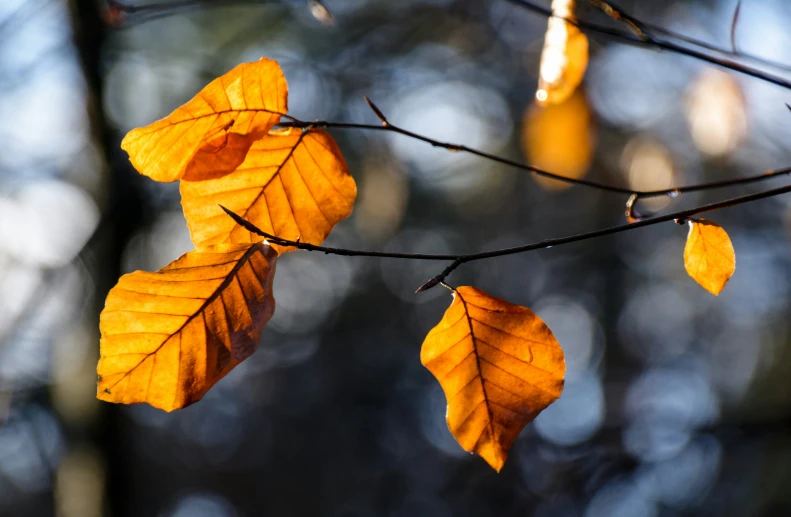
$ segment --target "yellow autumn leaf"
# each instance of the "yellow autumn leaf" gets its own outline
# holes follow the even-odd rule
[[[543,106],[531,104],[525,112],[522,123],[522,146],[528,163],[535,167],[558,175],[574,179],[582,178],[589,169],[594,156],[595,132],[592,114],[585,96],[580,90],[563,103]],[[567,189],[571,184],[536,175],[535,180],[544,188],[555,190]]]
[[[195,97],[166,117],[147,126],[130,131],[123,140],[121,146],[128,153],[135,168],[141,173],[157,181],[171,182],[180,179],[200,180],[219,177],[231,172],[243,162],[250,146],[267,133],[287,110],[287,84],[279,65],[274,61],[263,58],[256,62],[240,64],[202,89]]]
[[[421,362],[437,379],[445,392],[448,404],[446,419],[451,432],[462,447],[481,456],[497,471],[501,471],[511,445],[524,426],[560,396],[564,382],[565,364],[563,352],[549,328],[529,309],[492,296],[478,289],[466,286],[455,289],[453,302],[438,325],[429,332],[421,348]]]
[[[730,278],[734,274],[736,265],[734,248],[728,235],[724,229],[715,223],[704,219],[693,220],[688,221],[690,227],[684,252],[684,261],[686,270],[691,277],[707,290],[716,296],[721,292]]]
[[[226,243],[257,242],[264,238],[251,233],[235,223],[218,205],[224,206],[266,232],[282,238],[320,245],[337,223],[351,214],[357,192],[356,184],[337,145],[327,132],[320,130],[303,131],[295,127],[273,131],[251,147],[245,160],[234,173],[218,179],[197,182],[181,181],[182,204],[192,240],[196,246]],[[293,249],[274,246],[281,252]]]
[[[128,404],[145,402],[167,411],[185,407],[199,400],[212,386],[256,349],[263,328],[275,309],[271,290],[277,253],[267,245],[261,243],[212,247],[187,253],[158,272],[137,271],[123,276],[109,294],[100,318],[101,341],[98,374],[97,397],[105,401]]]
[[[582,81],[588,64],[589,53],[587,37],[577,27],[565,20],[573,20],[574,0],[553,0],[552,5],[553,17],[549,18],[540,64],[538,89],[536,93],[536,100],[542,104],[560,104],[570,97]]]

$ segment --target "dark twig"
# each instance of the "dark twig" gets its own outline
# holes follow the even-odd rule
[[[660,49],[689,57],[760,79],[787,89],[791,89],[791,82],[782,78],[732,60],[708,54],[698,49],[685,47],[667,39],[658,39],[655,34],[647,34],[646,40],[641,37],[589,21],[559,17],[586,32],[600,34],[621,42],[639,47]],[[510,3],[545,17],[558,17],[554,15],[551,9],[534,3],[528,0],[506,0]],[[640,27],[649,28],[644,23]],[[693,40],[688,39],[685,43],[689,43]],[[620,14],[623,18],[624,14],[621,10]],[[633,16],[628,19],[634,20]]]
[[[736,35],[737,27],[740,15],[741,4],[741,0],[738,0],[733,16],[730,31],[730,40],[733,54],[737,54],[738,53],[736,41]]]
[[[649,198],[665,196],[675,197],[683,193],[708,190],[748,184],[767,180],[772,178],[791,174],[791,167],[771,170],[752,176],[690,185],[658,190],[642,191],[620,186],[608,184],[592,180],[572,178],[560,175],[523,163],[463,145],[439,141],[392,124],[378,107],[369,99],[365,97],[366,101],[378,118],[382,121],[382,125],[361,124],[330,121],[318,121],[308,122],[289,117],[289,121],[280,123],[281,127],[350,129],[381,131],[387,131],[399,134],[427,143],[432,146],[446,149],[450,151],[468,153],[492,161],[530,172],[537,175],[570,184],[583,186],[609,192],[629,195],[636,194],[641,198]]]
[[[272,243],[283,246],[287,246],[305,250],[345,256],[358,256],[418,260],[453,261],[441,273],[430,279],[418,288],[418,293],[430,289],[441,283],[457,268],[464,263],[558,246],[627,231],[670,221],[685,220],[695,215],[751,202],[791,192],[791,185],[746,195],[646,219],[593,231],[559,238],[547,239],[537,242],[519,246],[475,253],[458,255],[397,253],[326,247],[281,238],[265,232],[232,211],[220,205],[223,210],[237,223],[252,233],[262,236]]]

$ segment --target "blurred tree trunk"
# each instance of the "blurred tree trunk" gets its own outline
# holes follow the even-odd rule
[[[96,328],[98,328],[98,316],[108,291],[116,282],[121,273],[121,260],[125,245],[141,225],[143,197],[126,160],[118,150],[118,133],[108,124],[104,115],[102,98],[103,92],[102,52],[108,35],[108,29],[101,16],[102,3],[95,0],[71,0],[71,8],[75,45],[79,54],[87,88],[87,104],[94,137],[98,148],[103,154],[107,165],[105,169],[106,177],[107,200],[100,225],[92,242],[97,259],[93,262],[103,267],[92,272],[96,287]],[[88,437],[104,456],[107,474],[105,499],[108,503],[109,515],[116,516],[124,515],[128,509],[129,492],[127,480],[128,464],[121,423],[122,416],[116,406],[102,403],[101,413],[93,429],[86,429]]]

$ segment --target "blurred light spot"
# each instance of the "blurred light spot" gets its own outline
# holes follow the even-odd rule
[[[610,45],[596,53],[589,67],[586,88],[592,106],[602,118],[615,125],[637,128],[645,128],[658,123],[665,117],[670,116],[678,107],[679,96],[686,86],[693,64],[687,64],[677,56],[666,53],[647,53],[642,49],[616,45]]]
[[[48,383],[51,378],[52,358],[51,349],[53,340],[75,316],[83,308],[84,296],[89,296],[84,287],[88,282],[76,267],[65,267],[40,278],[36,272],[31,271],[37,278],[37,282],[27,294],[19,313],[7,315],[14,318],[2,322],[6,330],[6,346],[0,348],[0,376],[8,380],[13,381],[16,389],[30,388]],[[0,303],[21,294],[17,292],[5,290],[15,285],[21,287],[19,276],[8,285],[5,277],[0,277]]]
[[[31,297],[35,296],[43,282],[43,274],[38,268],[16,263],[10,262],[3,264],[0,268],[0,332],[5,333],[11,331],[19,318],[24,316],[24,312],[31,302]]]
[[[681,355],[689,349],[694,335],[692,326],[695,314],[695,308],[687,298],[680,296],[678,291],[671,285],[650,283],[631,290],[618,322],[618,332],[624,349],[636,356],[648,361],[659,361]]]
[[[365,165],[363,179],[354,213],[355,226],[359,234],[368,240],[381,241],[391,237],[398,228],[404,216],[409,196],[409,186],[407,177],[401,171],[394,169],[390,162],[370,159]]]
[[[689,430],[683,427],[669,426],[653,421],[638,421],[628,424],[623,431],[623,440],[624,448],[634,457],[646,462],[658,461],[672,457],[685,447],[690,439],[691,434]]]
[[[674,508],[692,508],[704,498],[715,481],[719,471],[722,453],[722,447],[715,438],[708,436],[700,436],[687,444],[678,454],[666,460],[642,465],[636,474],[637,482],[642,487],[642,492],[656,500]]]
[[[594,152],[594,131],[591,114],[584,95],[579,91],[562,103],[542,107],[532,103],[525,112],[522,125],[522,145],[529,164],[545,171],[575,179],[581,178],[590,168]],[[536,175],[532,175],[536,181],[545,188],[554,190],[568,188],[571,184]]]
[[[706,377],[699,371],[700,367],[694,367],[696,363],[688,360],[684,366],[673,369],[666,368],[649,370],[632,383],[626,395],[625,411],[631,422],[624,434],[624,446],[635,456],[645,461],[657,461],[671,457],[683,448],[689,439],[690,431],[714,421],[719,415],[719,402]]]
[[[658,511],[654,503],[642,495],[635,483],[624,480],[614,480],[602,487],[592,498],[585,512],[585,517],[654,517],[658,515]]]
[[[747,132],[747,118],[744,96],[739,85],[732,75],[716,69],[705,69],[693,82],[688,92],[686,102],[686,113],[693,141],[700,151],[710,156],[717,157],[728,155],[745,139]]]
[[[483,150],[495,151],[509,141],[513,125],[507,103],[497,90],[456,82],[446,82],[412,89],[395,102],[390,112],[396,114],[401,126],[419,132],[439,141],[461,144]],[[464,191],[478,188],[487,181],[486,177],[469,166],[480,164],[480,159],[467,153],[447,151],[401,135],[388,135],[395,153],[399,158],[412,164],[422,174],[422,179],[432,186],[453,191]]]
[[[288,81],[289,97],[289,114],[304,120],[331,119],[336,116],[338,107],[341,101],[339,86],[334,78],[316,67],[309,65],[309,58],[301,51],[297,49],[289,49],[294,55],[287,61],[280,64]]]
[[[343,301],[350,290],[353,276],[353,262],[347,258],[317,253],[290,253],[278,262],[273,288],[273,294],[277,304],[277,309],[269,324],[274,329],[284,333],[299,334],[311,333],[322,326],[333,312]]]
[[[57,472],[55,495],[58,517],[102,517],[104,509],[105,470],[101,457],[97,452],[89,448],[78,448],[67,453],[61,462]]]
[[[573,445],[586,441],[598,431],[604,420],[604,398],[601,383],[597,375],[592,373],[586,373],[567,380],[560,398],[537,416],[535,420],[535,427],[538,433],[546,440],[559,445],[566,446]]]
[[[553,296],[539,301],[531,307],[549,327],[563,349],[566,363],[566,377],[567,381],[597,366],[602,354],[600,341],[601,337],[601,330],[588,310],[582,305],[569,298],[557,296]]]
[[[0,429],[0,485],[4,477],[22,491],[34,493],[50,489],[53,474],[52,470],[57,463],[63,448],[63,437],[57,422],[51,413],[44,409],[36,406],[27,406],[14,409],[6,426]]]
[[[629,185],[632,189],[641,191],[664,190],[673,187],[676,174],[674,163],[669,151],[661,142],[649,138],[637,136],[630,141],[625,147],[621,156],[621,166],[627,177]],[[650,211],[657,211],[662,209],[670,203],[670,199],[665,196],[639,200],[638,215],[641,207]]]
[[[277,339],[263,339],[256,353],[267,357],[267,363],[276,366],[285,368],[294,366],[307,360],[313,356],[319,348],[320,342],[320,337],[317,333],[303,336],[278,336]]]
[[[185,219],[182,211],[167,211],[160,214],[151,228],[140,232],[131,239],[125,248],[122,260],[122,268],[125,273],[137,270],[152,271],[158,270],[175,260],[183,254],[193,249]]]
[[[160,100],[159,81],[156,71],[147,60],[135,59],[137,60],[120,60],[113,63],[105,76],[104,91],[103,99],[105,111],[112,122],[123,131],[149,124],[164,115]]]
[[[93,200],[81,189],[66,182],[55,180],[31,182],[25,184],[15,198],[0,198],[0,246],[9,254],[21,262],[47,267],[58,267],[69,263],[82,248],[92,234],[98,223],[99,215],[98,209]]]
[[[6,91],[0,99],[0,115],[3,119],[3,126],[0,132],[7,148],[14,151],[2,154],[0,161],[10,167],[20,169],[19,174],[30,174],[31,163],[43,163],[50,166],[68,160],[70,155],[78,152],[87,144],[89,131],[85,102],[86,96],[79,70],[74,61],[65,57],[61,60],[46,66],[36,66],[34,75],[29,69],[21,72],[29,75],[23,87]],[[20,48],[18,42],[11,47]]]
[[[172,509],[161,514],[162,517],[235,517],[239,515],[233,505],[229,501],[218,494],[208,492],[185,494],[179,497],[173,505]]]
[[[736,325],[730,325],[706,341],[707,362],[711,370],[712,379],[716,384],[721,394],[732,401],[739,401],[746,395],[756,375],[760,357],[770,354],[769,348],[773,338],[765,330],[759,327],[751,327],[743,328]]]
[[[626,411],[633,418],[643,417],[662,421],[668,424],[694,428],[711,423],[717,418],[719,413],[718,402],[706,376],[699,370],[704,367],[701,363],[690,358],[677,368],[656,368],[647,371],[632,383],[628,391],[626,401]]]

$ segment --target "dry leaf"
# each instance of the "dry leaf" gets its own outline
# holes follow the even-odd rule
[[[165,118],[144,127],[130,131],[120,145],[128,153],[133,164],[139,172],[157,181],[174,181],[180,179],[200,180],[220,177],[231,172],[243,162],[250,146],[267,133],[287,110],[287,85],[279,65],[274,61],[263,58],[257,62],[241,64],[210,83],[192,99]]]
[[[465,450],[479,454],[496,470],[500,471],[506,459],[509,448],[524,426],[560,396],[564,382],[565,364],[562,350],[548,327],[529,309],[489,295],[473,287],[458,287],[454,294],[454,300],[439,324],[430,331],[422,346],[421,361],[439,381],[447,397],[447,421],[450,431]]]
[[[541,104],[558,104],[563,102],[571,96],[582,81],[588,62],[588,41],[586,36],[575,26],[564,19],[574,19],[573,11],[574,7],[574,0],[552,0],[552,10],[555,17],[549,18],[545,41],[540,61],[539,82],[536,98]]]
[[[580,179],[589,170],[594,154],[595,132],[592,114],[583,92],[579,91],[561,104],[542,106],[531,104],[525,112],[522,124],[522,146],[529,164],[540,169],[573,179]],[[535,180],[544,188],[555,190],[568,188],[571,184],[540,176],[534,176]]]
[[[263,239],[259,236],[251,233],[235,223],[218,205],[223,205],[266,232],[282,238],[320,245],[336,224],[351,214],[357,191],[356,185],[341,153],[331,136],[323,130],[304,131],[294,128],[271,131],[269,136],[257,142],[250,148],[246,160],[234,173],[218,179],[198,182],[182,181],[180,186],[184,211],[193,241],[196,246],[224,243],[256,242]],[[279,253],[294,248],[278,248]]]
[[[277,253],[265,244],[219,246],[189,252],[156,273],[139,271],[123,276],[108,295],[100,320],[101,337],[97,395],[100,400],[127,404],[145,402],[167,411],[184,407],[197,401],[221,378],[256,349],[263,328],[275,309],[271,291]]]
[[[686,270],[691,277],[707,290],[716,296],[721,292],[730,278],[734,274],[736,265],[734,248],[726,231],[718,225],[708,220],[688,220],[690,228],[684,252],[684,261]]]

